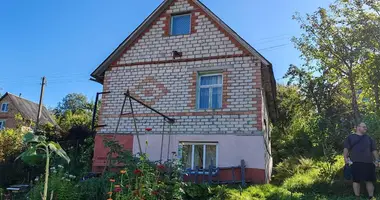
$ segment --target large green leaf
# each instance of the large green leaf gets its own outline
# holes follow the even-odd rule
[[[31,132],[27,133],[24,137],[24,143],[34,143],[45,142],[46,138],[47,137],[42,136],[38,136]]]
[[[53,142],[49,142],[48,145],[49,149],[53,152],[55,153],[60,157],[64,159],[69,163],[70,161],[70,159],[66,153],[58,143]]]
[[[37,151],[38,148],[35,146],[30,146],[28,149],[17,157],[16,160],[20,159],[24,162],[30,165],[38,165],[42,163],[45,158],[44,154],[39,154]]]

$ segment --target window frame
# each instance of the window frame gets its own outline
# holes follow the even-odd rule
[[[210,110],[222,109],[223,107],[223,91],[224,87],[223,86],[224,80],[223,73],[221,72],[210,72],[208,73],[198,73],[196,93],[196,99],[197,103],[196,104],[196,108],[199,110],[205,110],[212,109]],[[212,108],[212,91],[210,88],[217,88],[219,87],[221,88],[221,92],[220,99],[221,104],[220,108]],[[206,77],[209,76],[220,76],[222,77],[221,82],[221,84],[208,85],[206,86],[201,86],[201,79],[202,77]],[[200,108],[200,99],[201,101],[200,93],[200,89],[203,88],[209,88],[209,106],[208,108]]]
[[[5,124],[6,120],[0,120],[0,130],[4,130],[5,128]]]
[[[170,35],[172,36],[188,35],[190,35],[192,30],[191,21],[192,23],[192,17],[191,13],[182,13],[180,14],[173,14],[171,15],[170,30]],[[185,34],[176,34],[174,35],[173,33],[173,29],[174,25],[173,27],[174,19],[176,17],[180,17],[182,16],[189,16],[189,24],[190,22],[189,27],[189,32]]]
[[[218,160],[219,154],[219,143],[217,142],[181,142],[180,141],[179,146],[181,149],[181,160],[183,157],[183,146],[187,145],[191,145],[191,168],[189,169],[185,169],[188,170],[194,171],[196,170],[194,166],[195,162],[194,158],[195,156],[195,145],[203,145],[203,164],[202,169],[205,174],[206,173],[208,173],[208,170],[204,171],[206,169],[209,167],[206,168],[206,154],[207,156],[206,147],[209,146],[215,146],[216,151],[215,154],[215,166],[213,167],[217,168],[219,165],[219,158]],[[215,170],[214,168],[213,170]]]
[[[7,102],[3,102],[5,103],[2,103],[0,108],[0,112],[5,113],[9,111],[9,103]],[[3,107],[5,104],[7,109],[5,110],[3,110]]]

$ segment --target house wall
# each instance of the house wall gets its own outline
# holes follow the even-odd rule
[[[7,96],[5,96],[0,102],[0,106],[4,103],[8,103],[8,112],[1,112],[0,110],[0,120],[5,120],[5,127],[8,128],[16,128],[17,124],[16,123],[15,116],[18,112],[18,111],[14,106],[10,100],[11,99]]]
[[[176,120],[171,129],[172,138],[169,151],[177,151],[179,142],[183,140],[192,141],[215,141],[220,143],[219,154],[221,166],[239,165],[241,159],[245,159],[248,168],[252,170],[259,169],[259,174],[255,171],[249,174],[258,174],[265,179],[265,156],[262,133],[263,120],[262,113],[261,80],[261,62],[255,57],[251,55],[211,18],[190,0],[176,0],[136,41],[125,50],[121,57],[109,67],[104,76],[103,91],[112,93],[103,95],[99,119],[99,124],[107,125],[97,130],[100,135],[115,134],[118,121],[124,98],[124,93],[128,90],[135,97]],[[140,139],[143,147],[147,139],[149,145],[147,150],[153,160],[157,160],[162,132],[168,134],[168,126],[164,126],[163,118],[137,103],[133,103],[138,129],[141,134],[145,134],[145,128],[149,127],[153,129],[148,135],[142,135]],[[222,73],[223,77],[223,93],[222,108],[214,110],[203,110],[197,109],[197,81],[200,72],[212,72]],[[171,13],[190,12],[192,19],[192,30],[190,35],[170,36],[170,25]],[[130,112],[129,102],[127,101],[117,132],[123,140],[133,140],[133,145],[126,148],[132,148],[135,154],[138,147],[135,136],[131,139],[129,135],[134,134],[134,127]],[[179,58],[172,58],[172,51],[182,52],[183,56]],[[102,142],[98,142],[99,152],[106,152],[100,149]],[[95,152],[94,161],[99,157]],[[102,161],[97,162],[101,166]]]

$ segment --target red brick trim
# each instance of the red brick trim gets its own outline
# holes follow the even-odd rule
[[[194,71],[192,74],[191,80],[191,84],[189,88],[190,89],[190,93],[191,97],[190,102],[188,105],[188,107],[192,108],[196,108],[197,99],[196,98],[196,94],[197,90],[196,92],[197,78],[197,72]]]
[[[179,116],[201,116],[220,115],[248,115],[257,114],[257,112],[253,111],[213,111],[215,112],[209,111],[211,112],[185,112],[167,113],[163,113],[168,116],[174,116],[172,117]],[[138,113],[134,115],[137,117],[152,117],[159,116],[158,114],[152,113]],[[114,115],[103,115],[104,118],[117,118],[120,116],[116,114]],[[123,118],[129,118],[132,116],[124,115]]]
[[[229,103],[227,100],[231,98],[230,97],[228,94],[229,89],[228,91],[228,89],[230,85],[229,80],[229,76],[228,78],[229,73],[226,69],[224,72],[223,70],[223,91],[222,98],[223,96],[222,103],[222,108],[224,108],[224,109],[228,107]]]
[[[243,54],[237,54],[235,55],[230,55],[216,56],[197,58],[192,58],[178,59],[172,60],[158,61],[140,62],[131,63],[121,64],[112,64],[111,67],[121,67],[130,66],[141,65],[160,64],[172,63],[187,62],[191,62],[207,60],[218,59],[236,58],[241,57],[247,57],[251,55]]]

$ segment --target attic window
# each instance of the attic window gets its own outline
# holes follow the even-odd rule
[[[1,106],[1,112],[8,112],[8,103],[3,103]]]
[[[171,35],[183,35],[190,34],[191,30],[191,15],[189,14],[182,14],[180,15],[173,15],[171,19]]]

